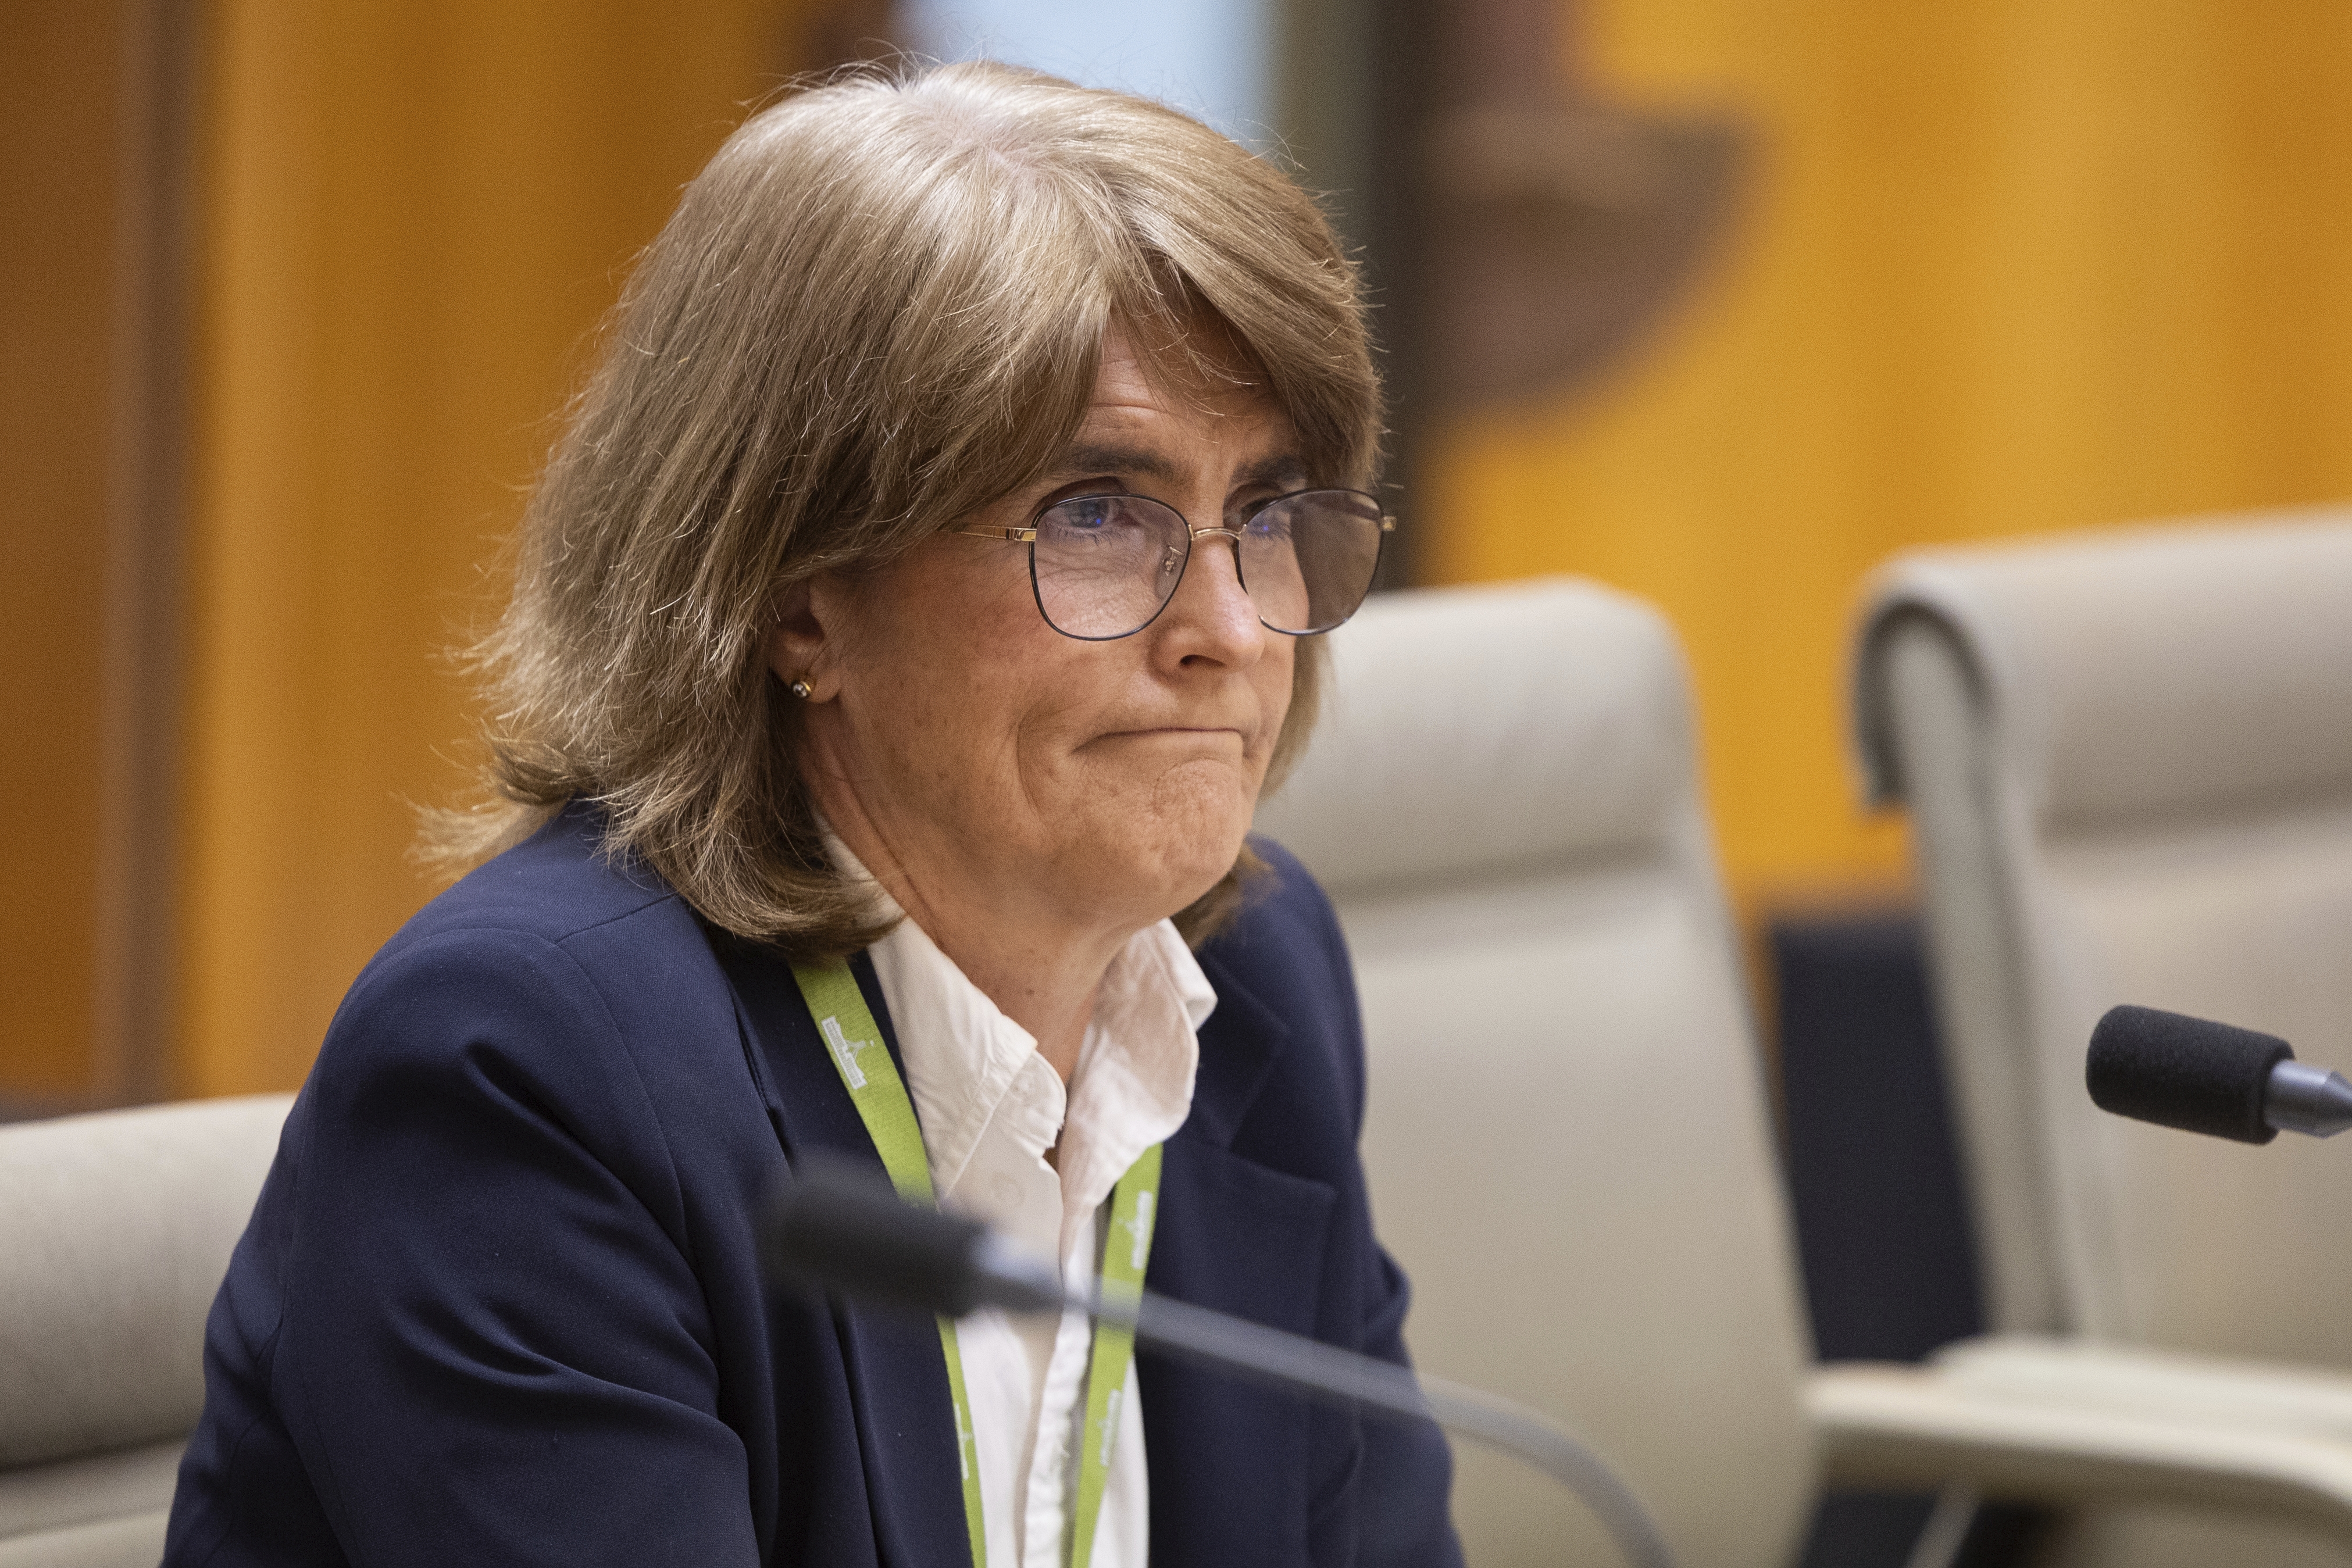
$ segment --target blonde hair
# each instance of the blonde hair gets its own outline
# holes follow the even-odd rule
[[[1317,207],[1282,172],[1163,105],[984,62],[843,79],[797,93],[753,116],[720,148],[635,269],[522,522],[510,605],[473,653],[490,708],[482,805],[428,815],[421,855],[452,872],[520,841],[575,798],[602,807],[607,852],[642,859],[713,925],[805,957],[852,952],[881,935],[866,898],[828,862],[797,761],[798,709],[762,660],[779,590],[817,572],[874,566],[1034,477],[1073,436],[1089,399],[1105,329],[1116,321],[1214,374],[1199,320],[1222,321],[1292,427],[1318,484],[1364,486],[1376,462],[1380,408],[1355,271]],[[1267,788],[1299,752],[1315,716],[1321,651],[1306,638]],[[1178,918],[1195,942],[1231,915],[1255,857]]]

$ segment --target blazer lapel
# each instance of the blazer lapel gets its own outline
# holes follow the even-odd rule
[[[919,1314],[835,1303],[834,1316],[857,1430],[880,1562],[917,1568],[969,1561],[970,1545],[963,1515],[960,1451],[939,1333],[933,1321]],[[887,1175],[786,963],[767,949],[715,937],[714,946],[736,989],[749,1061],[786,1159],[793,1166],[814,1157],[869,1166],[878,1180]],[[894,1059],[900,1057],[895,1031],[870,962],[861,953],[850,966]]]
[[[1202,955],[1202,967],[1218,996],[1217,1007],[1200,1030],[1201,1051],[1192,1105],[1183,1133],[1228,1148],[1291,1036],[1287,1024],[1248,988],[1213,954]]]
[[[1220,1002],[1201,1032],[1201,1061],[1191,1116],[1166,1146],[1161,1198],[1147,1282],[1156,1291],[1297,1333],[1315,1334],[1321,1301],[1320,1285],[1338,1196],[1330,1186],[1262,1166],[1232,1148],[1250,1110],[1271,1082],[1291,1035],[1286,1024],[1222,966],[1203,958]],[[1295,1396],[1145,1350],[1138,1360],[1150,1478],[1151,1554],[1156,1562],[1297,1564],[1308,1556],[1304,1466],[1266,1463],[1268,1456],[1305,1452],[1315,1413]]]

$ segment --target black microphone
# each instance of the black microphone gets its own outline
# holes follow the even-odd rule
[[[1025,1312],[1062,1310],[1066,1295],[1056,1272],[1027,1258],[977,1221],[907,1204],[886,1184],[854,1167],[811,1160],[769,1203],[759,1235],[761,1261],[770,1281],[809,1294],[829,1290],[849,1297],[961,1317],[984,1305]]]
[[[2257,1031],[2143,1007],[2117,1006],[2105,1014],[2093,1032],[2086,1064],[2086,1080],[2092,1101],[2105,1111],[2158,1124],[2258,1145],[2269,1143],[2281,1129],[2324,1138],[2352,1126],[2352,1084],[2337,1072],[2298,1062],[2286,1040]]]
[[[1501,1448],[1569,1486],[1603,1523],[1634,1568],[1674,1568],[1663,1536],[1630,1489],[1581,1441],[1533,1410],[1491,1395],[1416,1375],[1395,1364],[1144,1291],[1066,1291],[1052,1265],[1031,1257],[976,1221],[903,1203],[885,1182],[856,1167],[807,1162],[770,1200],[761,1220],[761,1254],[771,1281],[801,1293],[827,1291],[845,1297],[957,1317],[985,1306],[1017,1312],[1077,1311],[1132,1329],[1138,1341],[1340,1406],[1361,1406],[1402,1418],[1427,1420]]]

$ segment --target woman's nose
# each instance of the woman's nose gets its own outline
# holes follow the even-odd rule
[[[1239,536],[1220,527],[1192,530],[1190,562],[1160,621],[1167,626],[1169,645],[1179,660],[1202,656],[1237,666],[1254,663],[1263,651],[1267,632],[1239,573]]]

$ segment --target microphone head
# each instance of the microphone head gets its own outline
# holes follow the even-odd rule
[[[881,1176],[837,1164],[808,1161],[771,1197],[761,1216],[760,1243],[763,1269],[772,1282],[804,1292],[829,1291],[852,1299],[889,1303],[958,1318],[982,1304],[986,1283],[978,1263],[987,1232],[977,1221],[905,1203]]]
[[[2112,1008],[2095,1027],[2087,1054],[2086,1079],[2091,1099],[2104,1111],[2166,1126],[2257,1145],[2269,1143],[2277,1134],[2263,1114],[2272,1068],[2294,1055],[2286,1041],[2267,1034],[2136,1005]]]

